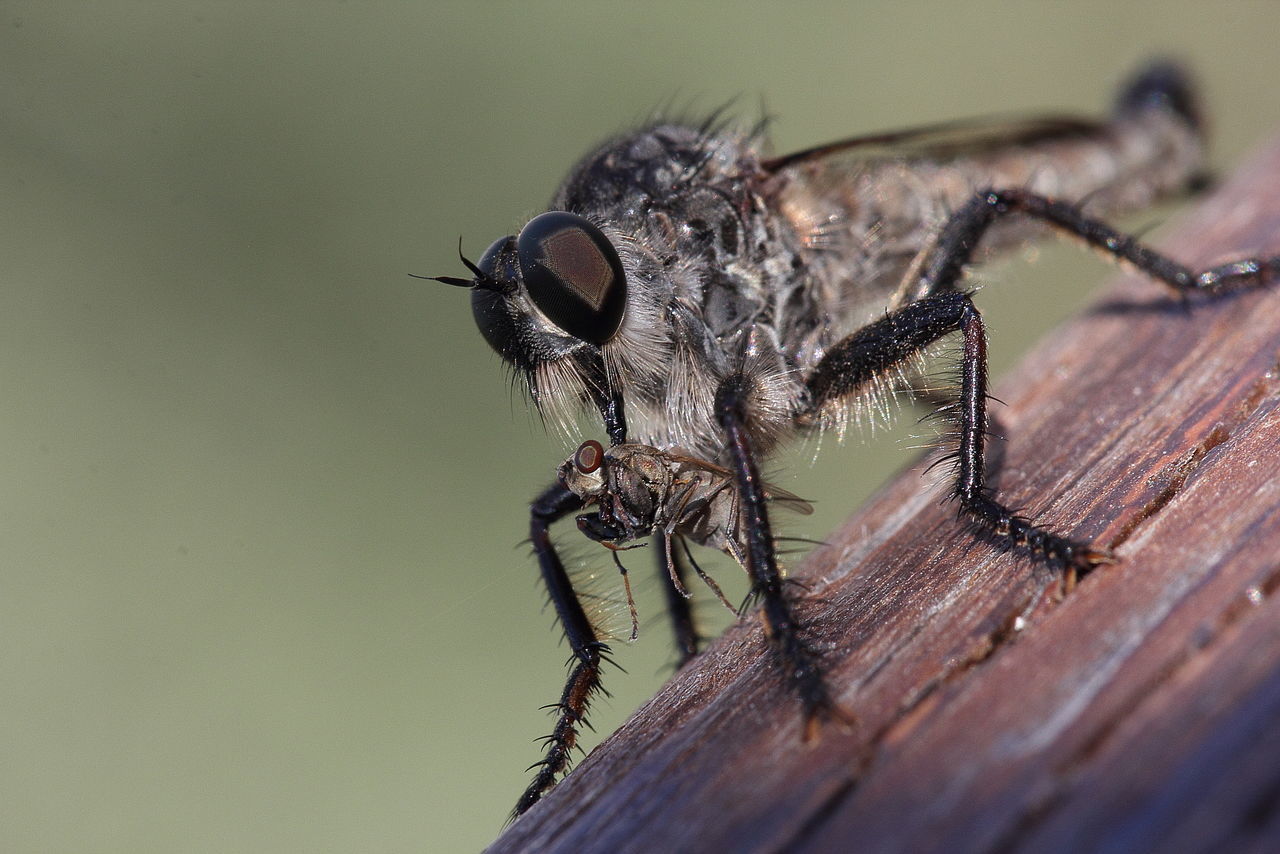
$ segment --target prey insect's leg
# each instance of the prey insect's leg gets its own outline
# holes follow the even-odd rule
[[[943,336],[958,331],[964,336],[959,403],[950,412],[959,426],[959,444],[955,451],[956,477],[953,492],[964,514],[978,525],[1009,542],[1074,570],[1085,571],[1108,559],[1108,553],[1052,533],[1011,511],[992,497],[984,482],[984,441],[986,436],[987,364],[985,330],[978,311],[967,293],[952,291],[936,294],[911,304],[858,331],[834,346],[808,379],[811,404],[799,417],[803,423],[817,420],[823,408],[859,392],[875,378],[900,365]]]
[[[697,654],[699,642],[690,599],[683,595],[669,579],[675,578],[687,590],[688,570],[682,556],[672,540],[673,536],[660,531],[654,534],[658,572],[661,578],[660,585],[664,591],[675,640],[678,657],[677,668],[682,667]]]
[[[694,558],[688,544],[687,539],[682,537],[679,541],[685,558],[692,567],[697,575],[727,609],[736,615],[741,617],[741,610],[737,608],[730,602],[717,582],[703,570]]]
[[[531,505],[531,541],[538,561],[540,572],[572,653],[569,675],[559,703],[555,705],[556,719],[553,731],[547,738],[544,758],[532,767],[538,769],[533,780],[522,795],[513,811],[513,818],[528,810],[567,768],[592,695],[601,690],[600,667],[609,650],[599,639],[586,614],[549,536],[549,526],[555,521],[581,508],[584,501],[558,482],[542,492]]]
[[[610,551],[615,565],[618,569],[623,582],[626,601],[628,606],[631,625],[631,632],[629,640],[633,643],[638,637],[638,614],[634,599],[628,571],[621,561],[618,553],[624,549],[617,548]]]
[[[1134,238],[1084,214],[1075,206],[1021,190],[984,190],[954,213],[940,232],[920,275],[918,296],[954,291],[983,234],[999,219],[1010,214],[1020,213],[1044,222],[1058,230],[1133,266],[1182,295],[1198,292],[1212,293],[1257,286],[1280,278],[1280,257],[1242,259],[1195,271],[1148,247]]]
[[[746,407],[750,394],[749,379],[737,373],[723,381],[717,391],[715,402],[716,417],[725,435],[731,470],[734,474],[741,507],[741,518],[747,541],[747,566],[755,590],[761,595],[767,637],[799,695],[807,714],[806,737],[812,736],[819,716],[845,717],[831,699],[821,672],[817,655],[803,639],[777,563],[773,538],[767,514],[765,488],[753,455],[746,425],[748,413]]]

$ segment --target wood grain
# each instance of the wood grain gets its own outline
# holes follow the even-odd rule
[[[809,587],[802,613],[825,657],[836,698],[858,718],[852,729],[828,724],[816,744],[803,743],[801,714],[766,653],[757,617],[735,625],[600,746],[538,806],[503,832],[491,851],[1137,851],[1280,850],[1280,555],[1280,286],[1199,303],[1189,312],[1148,281],[1123,276],[1091,310],[1052,334],[995,392],[1007,440],[998,479],[1000,497],[1061,532],[1113,547],[1121,558],[1067,591],[1056,574],[972,535],[917,467],[883,489],[794,574]],[[1280,142],[1205,200],[1163,246],[1182,261],[1202,265],[1242,255],[1280,253]]]

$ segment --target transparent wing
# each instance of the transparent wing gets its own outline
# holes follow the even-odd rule
[[[914,159],[943,160],[981,155],[1018,146],[1098,134],[1105,127],[1104,123],[1075,117],[1057,116],[1028,117],[986,116],[851,137],[763,160],[761,166],[772,173],[801,163],[810,163],[835,157],[847,161],[865,161]]]
[[[1149,205],[1152,199],[1183,186],[1200,168],[1202,150],[1196,130],[1177,114],[1164,110],[1122,111],[1102,122],[1068,117],[986,117],[850,138],[761,161],[766,174],[775,175],[776,202],[806,246],[815,251],[815,262],[830,290],[822,295],[828,304],[846,307],[852,324],[862,323],[911,288],[910,279],[948,217],[984,188],[1019,189],[1087,207],[1090,213],[1099,217]],[[1009,219],[984,235],[978,263],[1044,232],[1024,219]]]
[[[786,490],[766,482],[764,486],[766,495],[768,499],[790,511],[805,515],[811,514],[814,508],[811,503]],[[730,470],[713,463],[677,452],[661,452],[672,461],[691,467],[699,468],[731,483],[734,476]]]

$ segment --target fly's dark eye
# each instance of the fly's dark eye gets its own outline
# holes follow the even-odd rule
[[[615,248],[598,228],[581,216],[561,211],[552,211],[537,216],[522,229],[517,240],[519,264],[524,284],[532,301],[544,315],[570,336],[599,345],[611,339],[620,328],[626,304],[626,283],[621,261]]]
[[[605,451],[601,443],[595,440],[586,440],[576,451],[573,458],[573,464],[578,471],[584,474],[589,474],[599,469],[603,463]]]

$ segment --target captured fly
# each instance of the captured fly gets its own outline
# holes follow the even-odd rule
[[[1157,63],[1123,87],[1109,119],[1096,121],[1062,118],[963,122],[841,141],[782,156],[766,155],[762,127],[738,131],[716,116],[696,127],[662,122],[607,141],[578,162],[544,213],[490,246],[466,278],[440,277],[439,281],[471,288],[474,317],[486,341],[522,376],[535,407],[567,429],[582,406],[598,410],[611,447],[586,442],[531,505],[531,538],[541,574],[572,652],[570,669],[535,777],[515,806],[516,815],[532,807],[566,770],[609,650],[584,609],[548,533],[553,522],[593,505],[577,522],[590,538],[616,546],[653,533],[661,575],[671,579],[671,618],[684,659],[696,653],[697,639],[683,581],[685,540],[727,551],[747,568],[778,671],[797,695],[810,728],[823,717],[846,717],[794,612],[794,587],[784,584],[769,518],[769,503],[796,503],[761,481],[758,464],[782,442],[802,431],[842,430],[854,406],[879,388],[909,379],[925,350],[950,335],[960,338],[959,385],[937,409],[951,425],[944,450],[953,465],[951,493],[963,517],[978,528],[1072,574],[1111,560],[1106,551],[1044,528],[1010,511],[983,482],[988,360],[983,322],[966,286],[966,268],[1048,227],[1127,263],[1179,294],[1257,286],[1280,274],[1280,258],[1246,259],[1194,272],[1101,222],[1098,215],[1139,208],[1191,185],[1202,173],[1202,127],[1190,85],[1178,67]]]
[[[746,532],[742,522],[741,506],[732,471],[698,458],[629,442],[606,449],[596,440],[588,440],[559,468],[559,481],[587,505],[596,505],[597,511],[577,516],[578,528],[588,537],[616,551],[628,548],[629,542],[656,534],[666,550],[660,561],[670,573],[671,586],[682,598],[689,599],[679,563],[670,549],[678,542],[691,566],[728,609],[735,610],[715,581],[704,573],[688,551],[687,542],[725,552],[748,572]],[[784,490],[765,483],[766,499],[803,515],[813,512],[811,504]],[[619,560],[632,621],[632,641],[637,635],[637,617],[626,570]]]

